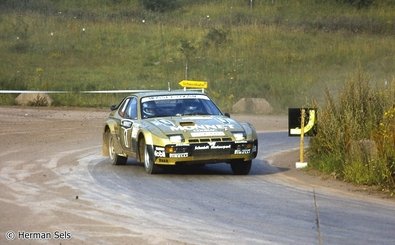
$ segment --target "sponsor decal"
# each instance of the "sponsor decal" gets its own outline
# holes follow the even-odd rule
[[[158,119],[152,122],[152,123],[157,126],[164,125],[162,126],[173,127],[175,126],[174,123],[169,120],[163,119]]]
[[[218,136],[225,136],[225,133],[224,132],[220,132],[217,131],[213,132],[192,132],[191,135],[193,137],[203,137]]]
[[[249,149],[245,149],[243,150],[235,150],[234,154],[250,154],[251,152],[251,150]]]
[[[139,130],[139,124],[138,126],[135,122],[135,124],[133,124],[132,128],[131,137],[135,139],[136,137],[137,139],[137,135]]]
[[[168,155],[170,156],[168,157],[173,158],[179,158],[188,157],[188,153],[172,153]]]
[[[236,141],[234,142],[238,144],[241,143],[248,143],[248,141],[246,140],[242,140],[240,141]]]
[[[154,156],[157,157],[166,157],[165,150],[165,148],[161,147],[156,147],[154,152]]]
[[[209,145],[205,145],[203,146],[196,146],[195,145],[194,150],[208,150],[210,148]]]
[[[134,121],[129,120],[125,119],[127,120],[122,120],[121,122],[121,126],[126,128],[130,128],[132,126],[133,122]]]
[[[165,152],[163,151],[158,151],[156,149],[154,153],[155,157],[165,157]]]
[[[219,149],[223,150],[226,149],[231,149],[231,145],[216,145],[216,143],[214,142],[212,143],[210,143],[206,145],[198,145],[194,146],[194,150],[200,150]]]
[[[231,147],[231,145],[213,145],[209,148],[212,149],[230,149]]]
[[[191,95],[172,95],[154,96],[146,97],[142,98],[141,102],[144,103],[150,101],[167,100],[184,99],[202,99],[209,100],[209,98],[207,96],[203,95],[193,95],[189,94]]]
[[[172,126],[169,128],[173,131],[200,131],[204,132],[206,131],[225,130],[234,129],[234,125],[230,124],[231,125],[223,125],[219,124],[215,125],[209,125],[205,124],[207,125],[202,125],[184,126]]]

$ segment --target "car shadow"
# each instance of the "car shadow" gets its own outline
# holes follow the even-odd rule
[[[162,175],[173,175],[171,174],[180,175],[233,175],[230,164],[224,163],[215,163],[217,164],[193,165],[195,164],[187,165],[163,166],[159,167],[161,171],[157,174]],[[275,174],[291,170],[289,168],[279,167],[273,166],[268,163],[268,161],[264,160],[254,159],[252,165],[250,172],[247,176],[268,175]],[[125,166],[135,167],[137,169],[144,171],[144,167],[142,164],[132,160],[129,160]]]

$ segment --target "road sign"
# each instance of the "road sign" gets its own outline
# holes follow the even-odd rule
[[[289,124],[288,130],[289,132],[289,136],[296,136],[300,137],[300,149],[299,162],[294,163],[297,169],[307,167],[308,163],[304,161],[304,136],[314,136],[316,133],[316,108],[289,108],[289,116],[288,114]]]
[[[304,127],[303,132],[304,136],[312,136],[316,135],[317,131],[316,120],[317,122],[317,109],[315,108],[289,108],[288,113],[288,128],[289,136],[295,136],[299,137],[302,133],[301,125],[302,111],[303,109],[304,111]]]
[[[195,81],[187,80],[183,80],[179,82],[179,85],[186,88],[186,87],[191,88],[195,88],[206,89],[208,87],[208,83],[205,81]]]

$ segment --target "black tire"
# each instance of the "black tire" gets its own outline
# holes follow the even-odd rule
[[[145,140],[144,138],[140,140],[140,145],[139,149],[143,149],[143,159],[141,159],[144,165],[145,171],[149,174],[155,174],[159,173],[160,169],[154,162],[154,158],[152,150],[149,146],[145,144]]]
[[[234,161],[229,164],[231,164],[231,168],[234,175],[248,175],[250,171],[252,163],[252,161],[251,160],[247,161],[237,160],[239,161]]]
[[[109,133],[108,137],[108,148],[110,160],[113,165],[122,165],[126,164],[127,160],[127,157],[122,156],[118,155],[115,151],[114,141],[114,137]]]

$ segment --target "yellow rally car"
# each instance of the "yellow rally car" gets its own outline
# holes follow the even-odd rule
[[[157,173],[162,165],[191,164],[203,164],[224,162],[229,163],[234,174],[245,175],[249,173],[252,161],[257,155],[258,143],[255,129],[248,123],[238,122],[223,114],[207,95],[201,92],[191,91],[158,91],[154,92],[142,92],[125,97],[119,104],[111,106],[111,112],[105,124],[103,136],[103,155],[108,156],[114,165],[126,164],[128,156],[134,158],[138,161],[143,163],[147,173],[152,174]]]

